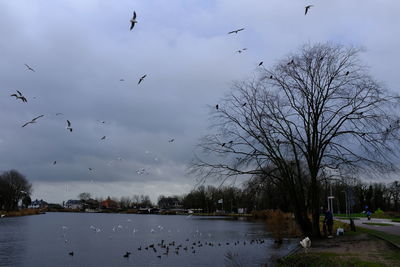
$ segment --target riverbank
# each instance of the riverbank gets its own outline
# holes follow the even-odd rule
[[[293,267],[324,266],[332,267],[341,266],[364,266],[377,266],[381,267],[386,266],[400,266],[400,250],[392,240],[385,241],[385,237],[376,232],[371,232],[371,230],[358,227],[356,232],[345,231],[345,236],[336,236],[331,239],[326,239],[312,240],[311,248],[307,252],[302,248],[295,253],[279,260],[276,266],[282,267],[295,266]],[[339,222],[335,222],[336,225],[344,226],[348,230],[347,225]],[[400,236],[395,237],[400,239]]]
[[[42,210],[38,209],[23,209],[25,210],[13,211],[0,211],[0,216],[1,218],[8,217],[16,217],[20,216],[37,215],[46,213]]]

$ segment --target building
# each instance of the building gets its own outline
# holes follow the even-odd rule
[[[72,209],[82,209],[82,201],[80,200],[69,200],[64,204],[65,208]]]
[[[118,204],[117,202],[113,200],[108,197],[106,200],[102,201],[100,205],[102,209],[115,210],[119,208]]]
[[[35,209],[39,209],[46,208],[48,205],[49,204],[41,199],[41,200],[36,199],[35,201],[31,202],[31,204],[27,206],[29,207],[27,208]]]

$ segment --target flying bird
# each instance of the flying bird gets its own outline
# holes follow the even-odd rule
[[[27,64],[23,64],[27,67],[27,69],[33,72],[34,72],[36,71]]]
[[[287,63],[287,65],[291,65],[294,64],[294,60],[292,59],[291,61]]]
[[[239,54],[246,50],[247,50],[247,48],[243,48],[243,49],[237,51],[238,54],[239,52]]]
[[[242,106],[243,107],[247,105],[247,103],[243,103]]]
[[[262,66],[263,65],[263,61],[261,61],[258,65],[258,66]]]
[[[305,15],[306,15],[311,7],[313,7],[313,5],[308,5],[306,6],[305,7]]]
[[[126,80],[124,80],[124,79],[120,79],[121,82]]]
[[[228,34],[231,34],[236,33],[237,34],[239,32],[244,30],[244,28],[242,28],[228,32]]]
[[[55,161],[54,160],[53,165],[56,165],[57,161]]]
[[[216,109],[217,111],[219,109],[219,105],[217,103],[215,107]]]
[[[103,140],[107,139],[106,138],[106,136],[104,136],[100,139]]]
[[[71,123],[68,119],[67,121],[67,125],[66,129],[70,131],[71,133],[73,130],[72,126],[71,128]]]
[[[24,102],[27,102],[27,100],[22,94],[20,91],[16,90],[18,94],[19,95],[15,94],[10,95],[12,98],[13,96],[17,98],[15,99],[21,99],[23,103]]]
[[[348,70],[345,74],[346,76],[349,75],[350,72]]]
[[[23,125],[21,126],[23,127],[28,126],[26,125],[36,123],[36,120],[44,116],[45,115],[41,115],[39,116],[34,118],[30,121],[26,123]]]
[[[130,30],[132,30],[137,22],[136,19],[136,13],[134,10],[133,15],[133,16],[131,20],[130,19],[131,25]]]
[[[171,143],[174,142],[175,139],[170,139],[171,140],[167,141]]]
[[[92,168],[88,168],[89,171],[93,171],[93,169]]]
[[[140,78],[138,82],[139,85],[144,79],[147,75],[146,74],[141,77]]]
[[[63,113],[59,113],[61,112],[55,114],[56,116],[63,115]]]

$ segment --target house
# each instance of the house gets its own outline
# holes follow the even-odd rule
[[[108,197],[106,200],[102,201],[100,205],[102,209],[115,210],[119,208],[118,204],[117,202],[113,200]]]
[[[32,204],[28,205],[28,208],[34,209],[38,209],[45,208],[48,206],[48,203],[42,200],[43,199],[39,200],[37,199],[34,201],[30,203]]]
[[[80,200],[69,200],[64,204],[65,208],[72,209],[82,209],[82,201]]]

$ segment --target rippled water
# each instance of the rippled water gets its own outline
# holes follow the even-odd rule
[[[235,263],[240,263],[244,266],[258,266],[270,262],[271,258],[275,258],[285,254],[294,247],[297,242],[286,240],[282,246],[277,247],[270,238],[264,223],[213,217],[113,214],[79,213],[48,213],[43,215],[9,218],[0,218],[0,266],[231,266],[228,253]],[[167,249],[160,246],[162,242],[166,245],[171,244],[167,255]],[[264,243],[258,242],[250,242],[255,239],[262,239]],[[122,256],[127,252],[132,252],[128,258]],[[151,248],[144,249],[154,243],[155,251]],[[69,252],[74,252],[74,256],[70,256]]]

